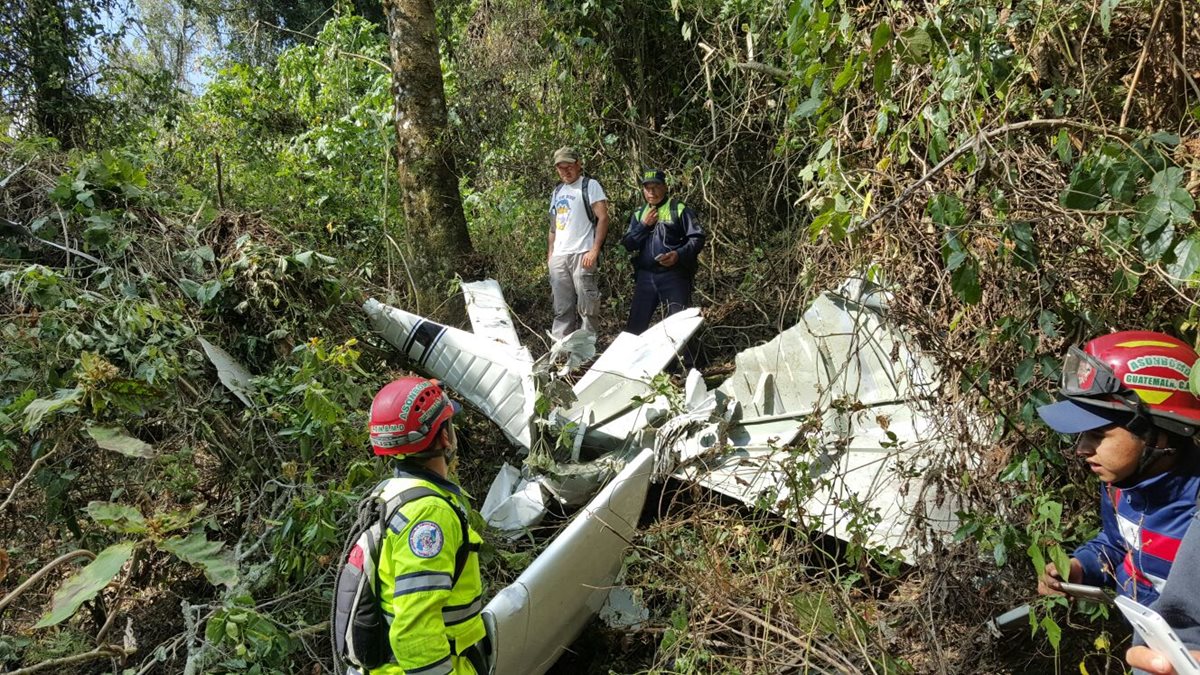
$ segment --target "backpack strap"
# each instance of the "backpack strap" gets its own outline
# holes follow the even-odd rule
[[[598,220],[594,212],[590,201],[588,188],[592,180],[589,176],[584,175],[581,190],[581,195],[586,216],[593,227],[597,224]]]
[[[447,503],[458,518],[461,530],[461,543],[455,554],[455,564],[452,576],[452,585],[456,584],[464,569],[471,552],[477,552],[480,548],[478,544],[470,542],[468,525],[466,516],[453,500],[441,493],[429,487],[419,486],[402,491],[396,498],[394,506],[383,521],[386,525],[396,511],[406,504],[427,497],[438,497]]]

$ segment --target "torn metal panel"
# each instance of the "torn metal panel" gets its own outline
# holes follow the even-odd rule
[[[934,378],[937,369],[929,359],[911,349],[912,339],[884,323],[882,316],[836,294],[826,293],[816,299],[801,319],[807,331],[817,339],[823,357],[830,392],[835,396],[850,397],[863,404],[870,405],[932,395],[936,382]]]
[[[532,424],[536,395],[531,364],[522,348],[516,348],[464,331],[436,323],[402,310],[383,304],[372,298],[364,302],[364,309],[378,332],[411,360],[417,370],[440,380],[466,399],[496,423],[513,443],[528,449],[532,443]]]
[[[641,589],[633,589],[623,586],[612,588],[604,605],[600,610],[599,617],[609,628],[624,629],[638,629],[649,620],[649,609],[641,599]]]
[[[562,363],[558,371],[558,376],[563,376],[573,371],[581,365],[595,357],[596,349],[596,335],[591,331],[581,328],[554,342],[547,353],[538,359],[535,370],[544,368],[548,372],[553,364]]]
[[[588,462],[572,463],[558,463],[536,479],[561,505],[572,508],[584,505],[614,476],[624,468],[627,454],[611,453]]]
[[[718,389],[741,403],[747,415],[760,416],[769,413],[754,406],[754,395],[761,377],[769,373],[775,378],[781,406],[786,410],[805,411],[813,409],[820,405],[822,388],[827,386],[829,379],[815,338],[802,323],[782,333],[763,345],[739,353],[735,358],[735,371]]]
[[[497,675],[539,675],[549,669],[561,654],[605,603],[611,586],[621,567],[629,540],[636,528],[648,490],[653,451],[646,450],[628,462],[625,468],[574,518],[570,524],[513,584],[501,590],[482,611],[493,646],[493,672]]]
[[[885,297],[864,285],[846,284],[842,293],[825,293],[812,303],[798,324],[762,346],[744,351],[736,357],[737,371],[718,389],[739,400],[744,415],[728,428],[729,454],[711,459],[712,429],[680,441],[678,452],[681,462],[692,456],[709,456],[705,463],[681,466],[680,474],[751,505],[772,502],[779,513],[803,518],[841,540],[865,536],[865,542],[911,561],[926,543],[916,538],[919,532],[953,533],[961,503],[936,491],[933,474],[948,446],[936,422],[940,416],[927,405],[938,384],[938,369],[903,333],[887,325],[879,311],[886,308]],[[816,486],[811,494],[790,495],[792,485]],[[797,441],[804,430],[806,444],[783,450]],[[854,301],[862,297],[869,307]],[[784,409],[783,415],[767,413]]]
[[[480,281],[460,283],[473,332],[523,352],[529,358],[528,351],[521,345],[500,285],[496,280],[488,279]]]
[[[773,415],[785,413],[785,407],[777,389],[773,373],[763,372],[760,377],[755,389],[750,407],[760,415]]]
[[[936,383],[937,368],[931,361],[911,348],[911,340],[885,323],[876,309],[864,307],[851,298],[835,293],[824,293],[813,302],[797,324],[762,346],[743,351],[735,357],[736,372],[719,388],[744,404],[748,414],[759,415],[812,410],[839,398],[849,398],[866,406],[931,395]],[[767,396],[762,378],[769,373],[774,379],[774,396]],[[867,293],[875,308],[882,306],[877,293]],[[857,297],[862,295],[857,286],[849,285]],[[770,409],[782,404],[782,410]]]
[[[530,480],[522,476],[521,471],[508,464],[503,464],[492,484],[479,511],[481,515],[490,527],[503,531],[517,534],[541,522],[546,512],[542,488],[538,482]]]
[[[591,404],[594,417],[594,424],[602,424],[635,406],[634,397],[646,398],[653,392],[651,381],[672,361],[703,322],[698,309],[690,308],[673,314],[638,336],[622,332],[573,388],[577,402],[565,415],[566,419],[577,420],[584,405]]]
[[[591,451],[601,453],[648,447],[652,444],[653,432],[650,427],[661,422],[670,415],[670,405],[661,395],[655,397],[622,413],[602,425],[590,427],[583,440],[583,447]]]
[[[934,478],[943,454],[948,451],[944,435],[930,417],[906,404],[896,404],[855,412],[850,424],[855,434],[840,451],[827,450],[831,465],[822,472],[818,490],[801,507],[809,516],[817,519],[824,531],[843,540],[851,540],[857,531],[866,534],[866,542],[887,552],[895,552],[911,563],[929,542],[921,540],[922,533],[932,533],[936,536],[949,536],[959,526],[956,513],[966,506],[959,496],[941,493]]]
[[[784,448],[795,443],[806,419],[793,416],[759,418],[731,424],[722,434],[717,423],[688,438],[679,450],[681,466],[677,473],[681,477],[699,481],[706,486],[750,504],[758,503],[762,496],[772,494],[786,498],[789,473],[798,456],[798,450]],[[829,465],[819,457],[805,455],[802,460],[819,467]],[[725,452],[717,452],[723,447]]]

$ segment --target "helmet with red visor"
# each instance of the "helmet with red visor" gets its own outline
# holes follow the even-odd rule
[[[1124,427],[1149,440],[1156,429],[1184,437],[1192,437],[1200,428],[1200,401],[1189,389],[1190,373],[1198,358],[1196,351],[1182,341],[1162,333],[1145,331],[1123,331],[1093,339],[1080,348],[1071,346],[1063,366],[1060,396],[1064,399],[1038,408],[1038,413],[1049,426],[1062,433],[1078,433],[1114,424]]]

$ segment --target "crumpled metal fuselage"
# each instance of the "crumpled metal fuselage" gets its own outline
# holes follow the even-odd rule
[[[580,351],[593,335],[573,335],[537,362],[517,343],[498,284],[465,285],[474,333],[444,326],[369,299],[364,307],[379,332],[427,375],[438,378],[494,421],[512,442],[535,455],[521,471],[507,467],[484,503],[491,527],[518,532],[540,520],[547,499],[584,508],[515,582],[499,592],[484,611],[495,650],[495,674],[544,673],[600,608],[620,569],[651,480],[675,474],[752,505],[768,503],[782,516],[801,519],[841,538],[859,537],[863,544],[910,562],[931,540],[953,532],[958,501],[934,495],[930,478],[947,449],[932,402],[940,371],[905,334],[885,321],[887,295],[868,283],[851,279],[842,288],[819,295],[797,324],[765,344],[737,354],[735,373],[711,392],[696,371],[689,374],[684,392],[667,391],[658,377],[703,323],[698,309],[674,314],[639,336],[621,333],[546,417],[536,415],[535,405],[554,380],[552,358],[563,352]]]

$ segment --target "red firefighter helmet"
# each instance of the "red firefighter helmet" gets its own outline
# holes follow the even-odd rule
[[[451,401],[436,381],[418,377],[404,377],[385,385],[374,398],[370,413],[370,436],[374,454],[382,456],[411,455],[423,452],[430,447],[443,423],[450,419],[458,409],[458,405]]]
[[[1198,360],[1197,352],[1182,341],[1163,333],[1144,331],[1123,331],[1092,339],[1081,349],[1072,346],[1064,362],[1060,394],[1064,400],[1038,408],[1039,415],[1054,429],[1063,433],[1076,433],[1149,415],[1152,426],[1184,436],[1193,436],[1200,427],[1200,400],[1188,389],[1191,370]]]

